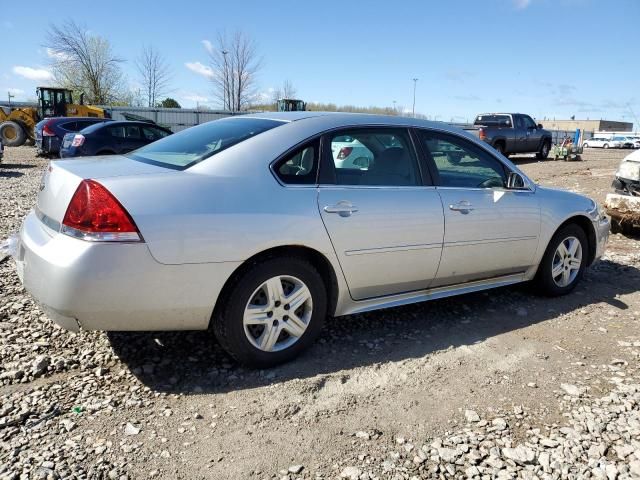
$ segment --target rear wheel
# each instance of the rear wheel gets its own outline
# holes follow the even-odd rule
[[[23,145],[25,142],[27,137],[26,133],[20,124],[16,122],[12,121],[6,121],[0,124],[0,138],[5,146],[15,147]]]
[[[494,147],[500,154],[505,155],[505,146],[503,142],[497,142],[494,146]]]
[[[583,275],[585,270],[588,256],[588,243],[585,231],[576,224],[570,224],[561,228],[551,239],[540,264],[534,281],[541,293],[551,296],[557,296],[566,294],[573,290]]]
[[[216,311],[212,320],[213,330],[220,344],[230,355],[243,364],[260,368],[273,366],[293,359],[311,344],[317,337],[323,325],[327,307],[327,295],[322,277],[310,263],[300,257],[267,259],[253,265],[233,281],[224,304]]]
[[[539,159],[545,159],[548,157],[550,149],[550,144],[549,140],[545,140],[542,145],[540,151],[536,153],[536,157]]]
[[[585,142],[583,145],[583,149],[585,149],[589,147],[588,143]]]
[[[603,146],[604,149],[608,149],[609,147],[609,145],[605,143]]]

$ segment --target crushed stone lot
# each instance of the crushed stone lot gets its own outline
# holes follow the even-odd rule
[[[128,333],[66,332],[54,325],[23,290],[10,257],[0,261],[0,479],[299,479],[401,479],[424,478],[623,479],[640,477],[640,239],[612,234],[605,257],[588,271],[582,283],[567,297],[549,299],[536,296],[525,285],[329,320],[319,341],[295,362],[269,370],[247,370],[233,362],[206,332]],[[535,181],[588,194],[603,203],[620,160],[630,151],[588,149],[582,162],[540,162],[528,156],[513,158]],[[19,229],[20,221],[34,204],[46,159],[36,158],[33,147],[7,148],[0,169],[0,242]]]

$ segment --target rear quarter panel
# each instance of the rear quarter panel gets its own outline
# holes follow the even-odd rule
[[[143,178],[127,177],[105,179],[103,183],[129,211],[148,245],[151,253],[158,262],[166,264],[227,262],[242,261],[266,249],[284,245],[298,245],[310,247],[328,256],[333,252],[317,208],[317,188],[283,187],[270,174],[241,177],[216,176],[184,171],[169,175],[148,175]]]

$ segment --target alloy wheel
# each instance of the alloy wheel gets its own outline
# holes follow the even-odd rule
[[[581,242],[575,236],[570,236],[563,240],[558,246],[553,257],[551,274],[556,285],[560,287],[566,287],[575,281],[582,265],[583,254]]]
[[[270,278],[259,286],[252,294],[245,308],[243,319],[244,332],[248,340],[255,348],[267,352],[274,352],[283,350],[295,344],[303,335],[310,324],[313,308],[312,296],[308,287],[299,278],[283,275]]]

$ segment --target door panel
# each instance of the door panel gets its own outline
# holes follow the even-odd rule
[[[444,207],[446,233],[442,258],[436,281],[432,286],[438,286],[459,283],[524,271],[528,267],[532,265],[538,243],[540,224],[540,209],[534,193],[526,191],[515,191],[500,189],[476,189],[438,188]],[[460,205],[469,206],[468,210],[452,210],[450,206],[456,207]]]
[[[329,186],[320,188],[318,198],[319,210],[348,284],[351,295],[356,300],[428,288],[436,274],[441,255],[444,230],[442,203],[436,189],[432,187],[397,188],[389,187],[374,188]]]
[[[524,271],[532,264],[538,242],[540,225],[540,209],[534,192],[504,189],[508,170],[498,158],[469,140],[454,134],[420,130],[417,135],[427,163],[431,164],[437,174],[436,183],[443,205],[445,224],[445,234],[442,257],[436,279],[431,287],[460,283]]]
[[[513,131],[515,140],[514,145],[512,152],[516,153],[527,152],[528,150],[528,141],[529,139],[527,130],[524,127],[524,123],[522,117],[519,115],[513,115],[514,121],[514,129]]]

